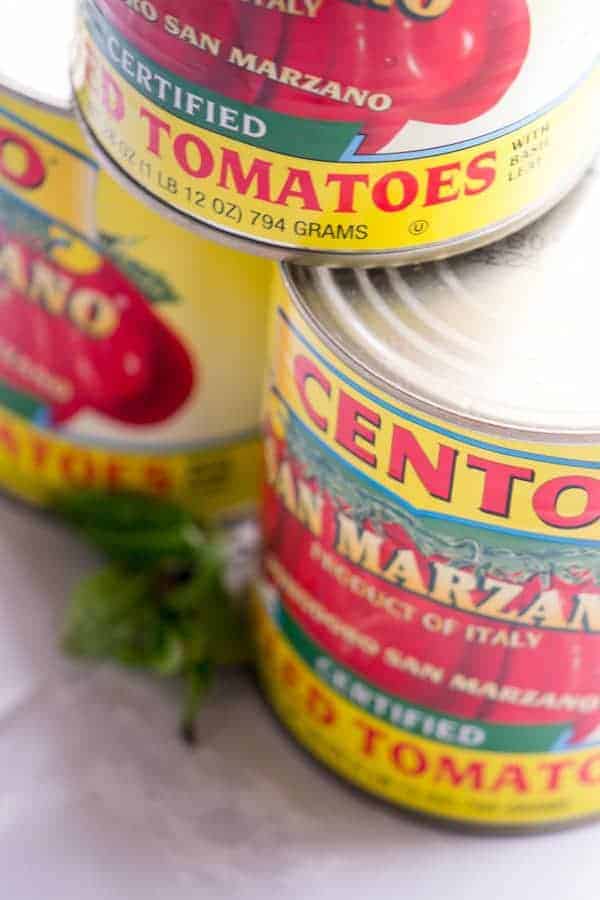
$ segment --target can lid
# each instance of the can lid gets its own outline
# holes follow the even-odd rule
[[[67,108],[71,105],[71,92],[69,80],[69,64],[75,24],[76,0],[64,0],[27,3],[22,0],[2,0],[2,26],[0,30],[0,84],[36,100],[55,106]]]
[[[328,342],[352,368],[390,393],[433,413],[493,431],[505,429],[568,440],[576,435],[585,440],[600,436],[600,301],[598,282],[600,193],[600,162],[565,200],[536,224],[496,244],[447,261],[400,268],[376,268],[368,270],[286,267],[286,274],[298,303]]]

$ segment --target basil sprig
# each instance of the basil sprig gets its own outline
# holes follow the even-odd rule
[[[135,494],[106,494],[99,492],[83,492],[60,498],[57,504],[58,513],[109,559],[107,565],[81,582],[73,592],[66,616],[63,645],[69,655],[92,660],[110,660],[131,668],[147,670],[161,676],[182,678],[186,689],[180,732],[187,742],[195,742],[197,711],[218,666],[246,661],[249,655],[242,611],[227,590],[224,577],[224,562],[219,544],[208,536],[188,512],[174,503]]]

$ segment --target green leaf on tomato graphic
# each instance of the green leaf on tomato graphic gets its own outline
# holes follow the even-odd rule
[[[139,289],[144,296],[150,303],[157,304],[179,302],[181,298],[164,274],[132,258],[127,252],[128,248],[139,242],[136,238],[125,238],[105,232],[100,232],[99,237],[104,253]]]

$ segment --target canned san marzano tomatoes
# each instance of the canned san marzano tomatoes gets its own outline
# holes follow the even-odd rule
[[[339,774],[370,792],[424,814],[481,826],[526,827],[564,823],[600,813],[600,416],[596,379],[599,313],[593,296],[600,176],[596,174],[537,225],[493,247],[429,266],[364,271],[286,268],[276,295],[265,447],[264,564],[254,611],[262,684],[279,715],[303,745]]]
[[[355,264],[440,258],[491,241],[525,224],[559,199],[582,173],[600,139],[596,111],[599,84],[597,4],[590,0],[571,6],[560,0],[225,0],[213,4],[184,0],[83,0],[75,83],[80,109],[98,151],[120,176],[190,224],[200,224],[258,252],[309,263]]]
[[[10,69],[0,82],[0,484],[29,499],[49,504],[55,492],[80,488],[149,491],[177,498],[204,516],[235,514],[255,505],[260,450],[259,412],[266,327],[266,295],[270,265],[209,244],[153,214],[98,170],[70,109],[67,49],[75,19],[53,5],[40,32],[56,53],[24,54],[16,36],[25,34],[26,7],[20,23],[16,14],[0,36],[1,60]],[[235,365],[228,349],[235,349]]]

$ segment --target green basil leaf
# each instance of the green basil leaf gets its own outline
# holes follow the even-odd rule
[[[166,637],[160,611],[152,596],[152,578],[146,573],[133,574],[114,566],[108,566],[81,582],[74,592],[66,617],[63,644],[66,651],[71,655],[102,660],[112,659],[128,666],[145,667],[164,652]]]
[[[91,527],[85,528],[85,535],[89,541],[99,549],[111,560],[138,569],[147,569],[168,560],[193,562],[203,539],[200,531],[195,526],[186,525],[182,527],[158,530],[117,532]]]
[[[194,738],[198,707],[212,680],[216,666],[247,661],[250,655],[243,615],[228,592],[224,579],[225,565],[221,551],[215,542],[208,539],[189,513],[173,503],[135,494],[108,494],[100,492],[82,492],[59,498],[56,508],[68,522],[108,557],[110,565],[83,581],[74,592],[66,618],[64,641],[65,650],[72,655],[84,658],[114,661],[123,665],[143,669],[165,677],[182,677],[186,686],[182,731],[188,741]]]
[[[119,531],[130,529],[137,531],[157,530],[190,524],[195,526],[195,521],[190,514],[177,504],[162,499],[132,492],[78,491],[60,495],[55,498],[55,510],[76,527],[92,527],[107,531]]]
[[[147,568],[165,560],[193,560],[206,539],[190,514],[174,503],[133,493],[111,494],[100,492],[80,492],[57,498],[55,506],[58,513],[90,542],[107,555],[110,560],[137,568]]]

